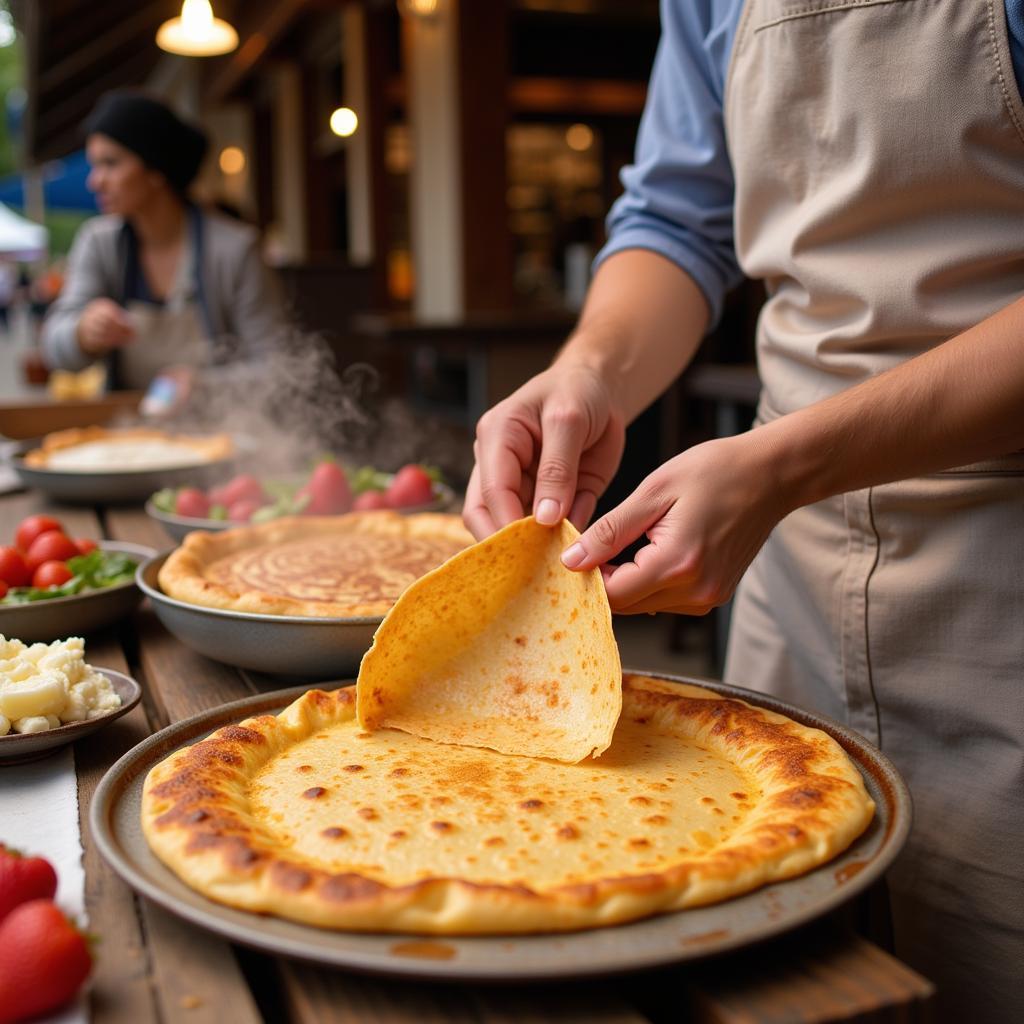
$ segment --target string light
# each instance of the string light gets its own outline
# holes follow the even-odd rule
[[[354,134],[358,126],[358,118],[355,112],[347,107],[339,107],[332,112],[329,123],[332,132],[341,137],[348,137]]]

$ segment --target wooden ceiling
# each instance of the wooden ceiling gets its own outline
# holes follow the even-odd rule
[[[82,146],[81,124],[101,94],[113,88],[145,85],[164,61],[185,59],[168,57],[154,44],[158,25],[180,12],[181,0],[9,0],[13,16],[25,39],[28,102],[25,118],[26,157],[36,163],[64,156]],[[395,0],[214,0],[215,13],[230,20],[239,31],[241,44],[234,53],[202,62],[201,90],[204,103],[218,104],[238,92],[253,69],[277,46],[287,45],[287,35],[301,15],[339,9],[347,2],[361,2],[372,8],[394,7]],[[545,37],[557,30],[556,20],[586,18],[593,29],[602,23],[622,41],[623,23],[640,20],[656,27],[656,0],[504,0],[522,19],[551,18],[541,30]],[[571,74],[571,54],[578,49],[579,37],[566,36],[559,63]],[[520,72],[537,74],[537,69],[523,67]],[[607,53],[607,46],[597,45],[593,49]],[[592,36],[591,44],[606,42]],[[563,42],[552,35],[552,44]]]

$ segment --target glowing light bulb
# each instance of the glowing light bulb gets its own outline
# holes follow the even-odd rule
[[[222,172],[227,175],[235,175],[241,173],[244,169],[246,165],[246,158],[244,152],[240,147],[234,146],[227,146],[219,153],[219,166]]]
[[[332,132],[341,137],[348,137],[354,134],[358,126],[358,117],[352,109],[345,107],[339,107],[332,112],[329,123]]]
[[[214,16],[210,0],[183,0],[181,15],[165,22],[159,28],[156,38],[157,45],[168,52],[189,56],[213,56],[233,51],[238,45],[237,31],[227,22]]]
[[[581,123],[577,123],[570,126],[566,131],[565,137],[567,145],[575,151],[583,152],[589,149],[593,143],[594,137],[592,129],[586,125]]]

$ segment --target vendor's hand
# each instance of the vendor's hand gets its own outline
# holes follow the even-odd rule
[[[113,349],[120,347],[133,341],[136,333],[134,324],[128,312],[113,300],[106,298],[99,298],[91,301],[86,305],[79,319],[77,329],[77,339],[82,352],[91,356],[101,356]]]
[[[532,510],[539,522],[552,526],[567,517],[581,530],[589,520],[599,499],[621,461],[625,434],[624,419],[613,402],[608,388],[596,370],[579,364],[556,365],[532,379],[484,415],[478,423],[474,451],[476,462],[467,489],[463,518],[470,531],[480,540]]]
[[[601,566],[612,611],[623,614],[666,611],[700,616],[729,600],[744,572],[778,521],[789,511],[779,493],[777,476],[770,471],[771,454],[766,436],[757,430],[739,436],[710,441],[693,447],[656,469],[623,503],[595,522],[561,557],[565,565],[579,571]],[[605,563],[646,532],[648,543],[638,550],[633,561],[615,566]]]

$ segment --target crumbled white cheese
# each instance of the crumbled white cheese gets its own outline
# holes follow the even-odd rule
[[[121,706],[121,700],[113,690],[109,679],[84,662],[84,639],[75,637],[49,644],[38,643],[27,645],[16,639],[7,639],[0,633],[0,736],[12,731],[22,733],[40,732],[71,722],[95,718]]]

